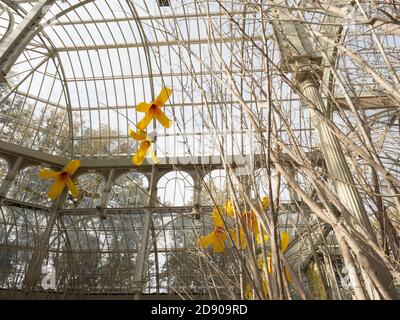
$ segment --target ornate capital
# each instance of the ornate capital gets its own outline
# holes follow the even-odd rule
[[[287,70],[291,72],[293,77],[293,81],[295,85],[299,89],[312,84],[318,86],[319,86],[319,80],[322,76],[323,70],[322,72],[321,64],[322,58],[313,56],[301,56],[291,56],[286,59],[286,64]]]
[[[321,64],[322,62],[322,57],[317,54],[308,36],[304,24],[297,22],[288,22],[292,20],[292,16],[288,9],[278,5],[279,0],[274,1],[270,1],[271,6],[275,7],[273,13],[277,21],[272,23],[274,27],[275,35],[278,42],[282,60],[281,65],[284,71],[292,73],[294,83],[297,87],[307,80],[313,81],[315,86],[320,82],[318,81],[322,76]]]

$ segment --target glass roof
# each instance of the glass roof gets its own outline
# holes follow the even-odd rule
[[[324,260],[323,271],[329,282],[339,277],[343,263],[330,223],[316,213],[342,213],[333,185],[337,178],[327,168],[310,114],[312,107],[298,89],[297,79],[287,68],[277,41],[276,19],[265,2],[168,0],[161,6],[159,0],[56,0],[7,74],[0,84],[0,289],[22,289],[32,256],[48,245],[42,268],[51,264],[57,271],[58,290],[97,293],[132,293],[142,284],[143,293],[170,294],[187,290],[209,296],[243,294],[248,262],[258,271],[256,257],[263,250],[272,250],[270,243],[262,248],[253,243],[256,254],[247,256],[230,242],[224,255],[199,249],[196,240],[214,230],[212,208],[226,204],[227,199],[235,199],[238,211],[253,212],[262,196],[273,195],[276,229],[291,236],[290,256],[298,265],[309,239],[317,241],[326,236],[312,259]],[[313,49],[324,58],[317,71],[323,76],[319,90],[328,111],[324,119],[341,142],[358,192],[380,241],[386,221],[380,220],[379,211],[391,224],[393,234],[382,242],[390,268],[396,265],[396,250],[391,249],[399,226],[397,191],[399,187],[399,114],[400,28],[375,26],[325,8],[314,8],[315,2],[287,0],[288,5],[302,8],[293,12],[308,26]],[[167,129],[154,119],[148,128],[155,138],[155,153],[164,163],[134,167],[129,160],[139,146],[127,133],[145,116],[135,108],[141,102],[151,102],[165,85],[174,91],[163,110],[174,123]],[[80,189],[77,198],[65,191],[60,201],[52,201],[46,196],[52,181],[37,178],[41,169],[61,167],[69,159],[81,159],[84,164],[73,179]],[[0,0],[0,43],[36,4],[37,0]],[[195,156],[227,160],[228,156],[247,155],[244,175],[225,163],[191,162]],[[396,15],[399,11],[386,2],[378,2],[378,6]],[[273,213],[269,206],[265,215],[257,218],[266,225]],[[332,296],[342,298],[342,288],[332,286]],[[298,289],[292,282],[288,295]],[[342,36],[336,43],[333,30]],[[40,242],[45,233],[49,244]],[[220,270],[214,278],[212,270]]]
[[[251,128],[245,117],[238,101],[233,96],[228,87],[215,78],[228,66],[246,103],[251,107],[263,102],[256,92],[250,93],[243,80],[238,78],[241,72],[240,62],[245,60],[256,79],[262,80],[265,76],[265,63],[253,46],[263,44],[263,28],[252,19],[258,15],[254,10],[249,10],[246,5],[230,3],[226,9],[244,21],[244,30],[253,37],[254,42],[244,41],[243,33],[229,24],[229,18],[220,6],[211,2],[170,1],[170,6],[160,7],[156,1],[97,0],[56,2],[45,17],[50,23],[42,23],[41,32],[34,37],[7,76],[9,88],[4,88],[8,107],[3,114],[9,124],[1,127],[1,136],[3,140],[46,152],[71,157],[122,157],[130,154],[134,149],[134,142],[129,140],[126,132],[144,115],[135,111],[135,105],[144,101],[150,102],[164,86],[172,88],[173,94],[165,108],[166,115],[174,119],[174,126],[166,130],[159,124],[154,122],[153,128],[157,133],[157,153],[161,157],[196,155],[210,155],[215,153],[215,126],[210,125],[211,119],[219,129],[218,134],[225,137],[225,149],[228,154],[239,153],[246,147],[239,141],[245,139],[243,131]],[[21,11],[28,11],[34,6],[34,1],[20,1],[19,6]],[[7,19],[3,19],[0,34],[6,30]],[[19,14],[14,14],[16,24],[20,21]],[[220,52],[221,56],[217,58],[215,52]]]

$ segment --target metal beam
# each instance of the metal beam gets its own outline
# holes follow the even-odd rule
[[[194,18],[202,18],[207,19],[211,17],[223,17],[227,15],[221,11],[216,12],[202,13],[192,13],[164,15],[158,15],[140,16],[140,20],[143,21],[153,20],[156,21],[170,19],[182,19],[186,20]],[[58,26],[85,24],[85,25],[90,24],[106,23],[125,22],[129,22],[134,21],[138,18],[134,17],[125,16],[127,17],[121,17],[98,19],[91,19],[55,22],[51,25]],[[252,11],[248,12],[244,11],[234,11],[229,14],[234,16],[236,15],[241,16],[245,14],[250,14],[252,13],[257,14],[257,11]]]
[[[387,96],[381,95],[372,95],[364,94],[366,95],[361,95],[356,98],[351,98],[355,106],[365,110],[391,109],[398,109],[399,106],[394,100]],[[339,107],[344,109],[349,110],[350,108],[344,96],[336,96],[334,100],[338,105]]]
[[[13,208],[22,208],[47,212],[51,212],[51,208],[40,205],[17,200],[14,199],[4,198],[2,205]],[[193,212],[195,205],[179,206],[166,206],[162,205],[158,206],[156,204],[153,208],[155,213],[171,213],[182,214],[189,217]],[[116,208],[105,208],[104,213],[109,216],[116,215],[127,215],[144,214],[148,207],[120,207]],[[96,208],[75,208],[71,209],[59,209],[58,214],[60,216],[85,216],[83,215],[94,216],[98,214],[98,213]],[[300,208],[304,211],[310,210],[308,207],[304,207],[304,203],[300,201],[295,201],[287,203],[280,203],[280,213],[289,213],[293,212],[295,208]],[[211,212],[214,206],[212,205],[203,205],[199,204],[197,208],[201,214]]]
[[[23,160],[21,167],[23,168],[34,165],[39,165],[60,168],[66,165],[70,159],[66,156],[54,155],[4,141],[0,141],[0,154],[5,158],[22,156]],[[159,157],[160,163],[157,167],[159,171],[173,171],[177,170],[190,171],[194,169],[211,170],[223,168],[221,157],[219,156],[192,156],[174,157]],[[151,160],[145,160],[143,164],[139,167],[133,167],[129,156],[125,158],[117,158],[113,159],[107,158],[102,159],[90,158],[81,158],[81,166],[78,172],[97,171],[107,171],[112,168],[130,171],[142,172],[147,173],[151,172],[152,164]],[[317,165],[322,164],[322,157],[321,152],[317,151],[304,153]],[[265,161],[265,155],[261,154],[254,154],[255,168],[260,168]],[[229,155],[225,156],[226,160],[234,168],[243,164],[237,163],[238,155]],[[293,161],[290,155],[283,154],[281,158],[282,162]]]
[[[11,68],[20,55],[24,50],[35,34],[35,29],[39,26],[42,19],[44,17],[55,0],[39,0],[29,13],[23,19],[20,24],[3,39],[0,46],[0,72],[5,76]]]
[[[55,49],[58,52],[80,51],[118,49],[119,48],[123,49],[126,48],[143,48],[148,46],[151,47],[173,46],[192,45],[196,45],[214,43],[212,44],[221,43],[236,43],[240,44],[244,41],[250,41],[249,37],[234,37],[232,38],[215,38],[211,39],[207,38],[201,39],[177,40],[166,41],[162,41],[143,43],[125,43],[117,44],[113,43],[98,45],[85,46],[63,47],[59,47]],[[263,41],[264,38],[260,36],[256,36],[251,38],[254,41]]]
[[[19,172],[21,164],[22,164],[23,158],[22,156],[18,156],[12,164],[12,165],[0,187],[0,196],[1,198],[5,197],[12,183]]]

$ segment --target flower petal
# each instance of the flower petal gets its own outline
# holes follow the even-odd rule
[[[256,214],[253,214],[252,219],[252,229],[255,235],[258,235],[259,234],[259,230],[257,218],[255,215]]]
[[[58,173],[50,169],[42,169],[41,171],[40,169],[39,175],[41,178],[46,179],[51,179],[57,176]]]
[[[290,241],[290,238],[288,233],[286,232],[281,232],[280,237],[281,235],[280,245],[280,249],[281,247],[282,252],[285,252],[287,248]]]
[[[233,229],[231,230],[230,231],[230,235],[233,241],[233,242],[237,242],[237,231]]]
[[[291,283],[292,281],[292,276],[288,269],[285,267],[284,268],[284,273],[288,282]]]
[[[224,207],[226,214],[232,217],[234,217],[234,211],[233,206],[231,200],[229,200],[225,203]]]
[[[224,225],[222,217],[218,209],[214,208],[212,212],[213,225],[219,227],[224,227]]]
[[[267,256],[267,261],[268,273],[271,273],[272,269],[272,264],[271,257],[269,256]]]
[[[150,109],[147,113],[146,111],[145,117],[137,123],[137,128],[140,130],[145,131],[147,127],[150,123],[154,116],[152,109]]]
[[[269,198],[266,196],[264,196],[261,201],[262,202],[262,206],[265,210],[269,205]]]
[[[208,234],[199,238],[197,241],[199,246],[203,248],[207,248],[209,246],[214,242],[214,238],[215,238],[214,234],[212,232]]]
[[[268,289],[266,281],[263,279],[262,282],[262,288],[265,298],[268,298]]]
[[[63,171],[67,173],[71,176],[73,175],[80,166],[80,160],[72,160],[64,167]]]
[[[240,247],[243,251],[244,250],[247,248],[247,241],[246,236],[242,227],[240,226],[239,234],[240,240]],[[230,232],[232,240],[236,243],[238,243],[237,235],[237,231],[235,230],[231,230],[231,232]]]
[[[146,156],[147,152],[147,151],[151,145],[151,143],[147,141],[143,141],[140,145],[140,146],[136,153],[132,158],[132,163],[138,166],[140,166],[143,162]]]
[[[63,190],[66,183],[66,179],[63,179],[59,176],[57,176],[55,180],[48,193],[48,197],[54,200],[58,198]]]
[[[261,238],[262,238],[260,234],[258,233],[257,232],[256,239],[256,240],[258,244],[262,244]],[[264,243],[268,241],[269,239],[268,235],[264,233]]]
[[[244,298],[247,300],[254,300],[254,298],[252,290],[250,284],[247,283],[246,288],[244,294]]]
[[[213,251],[216,253],[221,253],[225,251],[225,241],[227,237],[226,235],[221,235],[219,236],[215,236],[215,241],[213,241]]]
[[[154,101],[153,103],[159,107],[160,107],[164,106],[166,102],[167,102],[169,97],[172,93],[172,90],[166,87],[163,87],[159,95]]]
[[[159,162],[160,162],[155,153],[154,149],[152,145],[150,145],[149,150],[150,155],[154,163],[155,164],[159,164]]]
[[[73,197],[73,198],[77,198],[79,194],[78,188],[77,188],[75,184],[70,177],[67,177],[66,181],[66,185],[71,193]]]
[[[264,266],[264,261],[262,257],[263,256],[259,256],[258,261],[258,266],[260,270],[263,270]]]
[[[155,113],[155,116],[157,119],[161,124],[164,128],[168,128],[172,125],[172,121],[168,118],[160,108],[157,108],[154,113]]]
[[[144,132],[140,131],[137,132],[133,130],[130,127],[129,129],[129,136],[133,139],[138,141],[142,141],[146,139],[146,134]]]
[[[148,111],[150,108],[152,104],[151,103],[141,102],[143,103],[139,103],[136,107],[136,111],[141,112],[148,112]]]

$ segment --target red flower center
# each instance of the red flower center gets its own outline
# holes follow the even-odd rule
[[[60,173],[61,180],[62,179],[66,179],[68,177],[68,173],[64,171]]]
[[[152,104],[150,108],[150,110],[154,112],[154,110],[155,112],[158,107],[157,105],[153,104]]]

